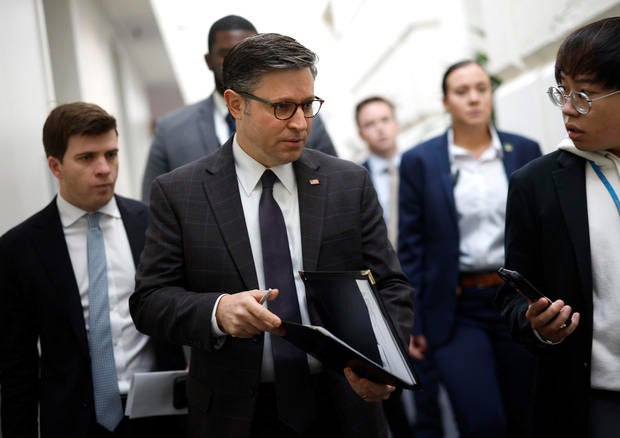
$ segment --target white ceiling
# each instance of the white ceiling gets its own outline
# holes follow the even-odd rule
[[[259,32],[277,32],[293,36],[304,44],[310,39],[313,43],[312,48],[316,51],[317,34],[322,32],[320,25],[323,21],[323,15],[329,0],[316,0],[299,2],[294,0],[230,0],[223,2],[200,0],[151,0],[153,11],[159,24],[164,44],[167,48],[182,94],[187,102],[193,102],[203,98],[213,90],[212,76],[204,64],[203,56],[207,49],[207,39],[209,27],[218,19],[229,14],[241,15],[252,22]],[[358,0],[338,0],[342,3],[358,2]]]
[[[116,35],[122,42],[129,55],[133,60],[141,76],[148,86],[159,86],[163,85],[170,86],[176,83],[176,80],[173,67],[165,48],[160,29],[152,10],[150,0],[98,0],[99,5],[106,14],[114,26]]]
[[[293,36],[304,44],[311,40],[313,50],[318,51],[317,44],[328,41],[324,29],[333,19],[333,7],[329,0],[318,0],[299,2],[288,0],[229,0],[224,3],[204,0],[96,0],[115,28],[117,37],[121,40],[150,91],[161,89],[175,89],[186,104],[202,99],[213,90],[213,80],[204,63],[203,56],[207,49],[207,39],[208,31],[213,22],[226,15],[237,14],[249,19],[260,31],[277,32]],[[338,4],[343,7],[353,7],[365,0],[339,0]]]

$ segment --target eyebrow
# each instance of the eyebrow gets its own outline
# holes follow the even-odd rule
[[[285,97],[284,98],[280,98],[268,99],[270,100],[274,103],[296,103],[297,101],[291,98]],[[310,95],[312,96],[302,98],[299,102],[302,103],[306,103],[313,100],[317,98],[317,96],[315,95]]]

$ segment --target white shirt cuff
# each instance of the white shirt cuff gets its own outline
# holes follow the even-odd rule
[[[217,342],[228,334],[221,330],[217,322],[216,313],[220,299],[226,294],[221,294],[217,299],[214,306],[211,317],[211,325],[213,337]]]

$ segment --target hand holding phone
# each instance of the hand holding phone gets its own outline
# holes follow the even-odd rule
[[[535,302],[542,298],[546,299],[548,303],[548,307],[553,302],[535,287],[522,275],[518,272],[501,267],[496,271],[505,282],[530,301]],[[570,317],[565,323],[568,326],[571,322]]]

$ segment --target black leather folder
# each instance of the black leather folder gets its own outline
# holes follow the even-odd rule
[[[418,385],[418,379],[405,347],[402,343],[377,291],[370,271],[309,272],[304,270],[300,274],[305,286],[309,310],[320,323],[312,325],[299,324],[283,320],[283,325],[286,329],[285,339],[321,361],[323,365],[340,372],[346,367],[350,367],[359,375],[379,383],[389,384],[401,388],[415,389]]]

